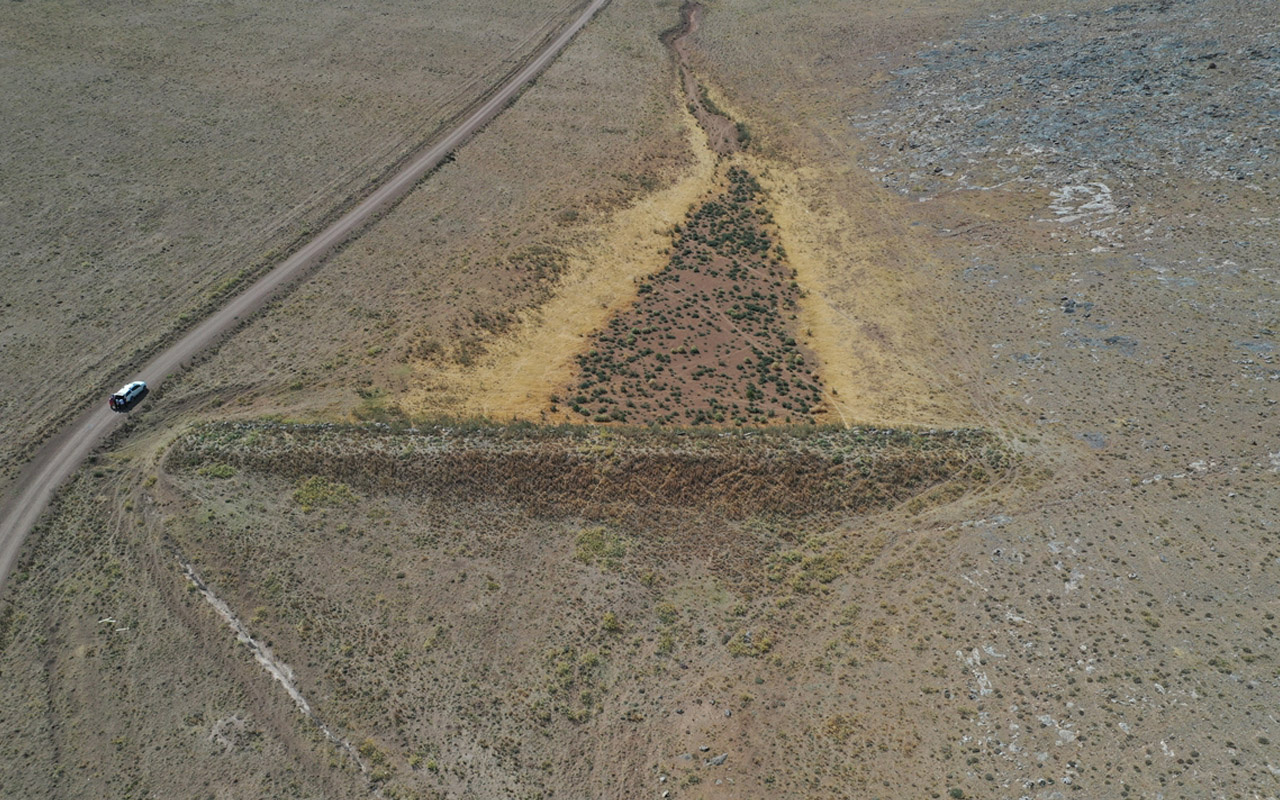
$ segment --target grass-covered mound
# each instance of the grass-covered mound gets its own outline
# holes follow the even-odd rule
[[[977,430],[923,431],[895,429],[808,427],[740,430],[632,428],[573,426],[540,427],[526,424],[452,423],[393,429],[387,426],[225,422],[200,425],[180,437],[168,454],[170,469],[218,469],[222,465],[289,478],[320,477],[359,489],[461,498],[488,497],[519,502],[537,508],[587,512],[611,506],[694,508],[733,516],[760,513],[856,512],[903,501],[941,482],[954,481],[958,489],[984,482],[1005,467],[1007,457],[992,435]]]

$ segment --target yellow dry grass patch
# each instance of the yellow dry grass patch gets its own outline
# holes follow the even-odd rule
[[[694,167],[674,185],[643,198],[617,214],[594,239],[573,254],[556,295],[540,308],[524,314],[510,333],[486,342],[488,353],[474,365],[417,365],[415,385],[402,404],[411,414],[479,416],[495,419],[568,419],[568,414],[546,414],[550,395],[571,381],[576,365],[575,357],[588,335],[605,326],[610,316],[635,300],[639,280],[662,269],[668,262],[663,250],[671,244],[671,230],[715,182],[716,161],[690,115],[687,120],[688,142],[695,156]]]
[[[956,426],[974,421],[959,389],[951,385],[937,358],[942,330],[936,296],[920,275],[950,269],[911,221],[920,219],[922,209],[883,188],[871,175],[854,165],[862,162],[851,152],[841,162],[796,166],[789,149],[764,141],[763,157],[747,152],[736,157],[765,186],[788,260],[807,296],[802,301],[798,327],[804,342],[819,358],[830,422]],[[713,102],[733,118],[751,123],[751,118],[710,81],[703,81]],[[817,105],[804,113],[823,113]]]
[[[901,201],[853,170],[793,167],[744,153],[731,158],[762,179],[789,259],[805,292],[796,329],[817,356],[826,387],[826,418],[848,424],[955,424],[967,420],[953,398],[959,394],[940,387],[941,373],[929,367],[928,348],[938,345],[938,327],[925,311],[927,288],[913,284],[904,265],[916,265],[934,258],[903,218]],[[574,254],[556,295],[543,306],[525,313],[511,331],[486,342],[487,354],[474,364],[419,364],[403,407],[414,415],[479,416],[497,420],[578,421],[565,408],[550,412],[550,396],[570,384],[589,336],[606,325],[609,318],[635,301],[640,280],[666,267],[672,226],[717,187],[719,165],[692,117],[686,113],[689,145],[695,156],[693,168],[673,186],[643,198],[618,214]]]
[[[948,389],[943,373],[930,363],[942,330],[929,289],[918,276],[932,269],[945,269],[910,224],[901,201],[873,183],[870,177],[848,168],[783,167],[762,163],[752,167],[768,191],[788,259],[806,293],[798,319],[805,343],[818,354],[828,390],[826,400],[833,415],[845,423],[945,425],[963,423],[970,417],[958,403],[958,393]]]

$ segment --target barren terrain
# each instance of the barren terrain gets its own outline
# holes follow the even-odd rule
[[[1246,798],[1279,796],[1280,603],[1280,459],[1275,136],[1280,13],[1274,5],[1220,0],[1063,4],[1024,0],[952,0],[940,4],[709,2],[683,45],[683,72],[662,37],[682,20],[676,4],[614,2],[522,98],[377,224],[167,388],[63,492],[0,601],[0,794],[25,796],[628,797]],[[746,256],[692,245],[693,220],[734,183],[753,178],[757,275],[779,282],[769,337],[792,337],[833,425],[627,426],[605,415],[626,404],[628,348],[653,349],[635,372],[717,345],[680,339],[686,277],[709,318],[752,296],[717,303],[702,270],[746,269]],[[749,132],[740,152],[716,154],[685,95],[690,81],[720,115]],[[673,380],[667,410],[697,413],[693,380]],[[745,392],[748,375],[725,352],[721,392]],[[261,151],[298,154],[274,133]]]

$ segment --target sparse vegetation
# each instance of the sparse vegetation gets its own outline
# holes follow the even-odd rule
[[[547,2],[517,3],[500,10],[450,1],[436,9],[460,25],[447,33],[424,30],[418,5],[395,0],[374,17],[335,7],[319,18],[283,9],[256,15],[241,5],[189,7],[151,5],[127,15],[108,14],[90,31],[60,4],[44,16],[15,3],[0,22],[0,44],[28,66],[0,77],[7,137],[26,141],[22,155],[5,168],[6,201],[25,210],[0,229],[8,269],[0,301],[9,337],[0,352],[0,373],[8,381],[49,387],[44,402],[24,405],[12,391],[0,398],[0,476],[5,478],[59,422],[116,386],[161,342],[202,317],[305,241],[373,179],[412,150],[541,42],[537,31],[562,9]],[[301,79],[298,71],[324,40],[333,70],[325,80]],[[107,92],[85,91],[88,74],[130,77]],[[26,127],[59,132],[58,140],[25,135]],[[371,69],[389,83],[366,80]],[[256,350],[255,365],[269,348]]]

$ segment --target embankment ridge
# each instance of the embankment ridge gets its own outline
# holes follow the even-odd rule
[[[858,512],[902,502],[942,482],[955,481],[959,488],[983,484],[1007,469],[1010,459],[992,434],[976,430],[919,431],[896,429],[808,427],[732,430],[714,429],[611,428],[482,423],[438,424],[399,429],[380,424],[367,426],[265,422],[221,422],[196,426],[177,440],[167,455],[167,468],[177,470],[220,464],[299,481],[316,475],[340,481],[360,491],[503,499],[550,511],[588,513],[621,504],[637,507],[687,507],[733,516],[768,513]]]

